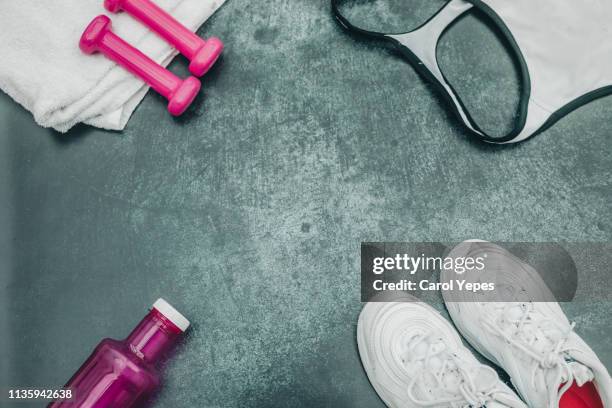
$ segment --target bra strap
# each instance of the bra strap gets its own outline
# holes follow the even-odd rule
[[[366,30],[356,26],[340,13],[338,5],[342,0],[332,0],[332,10],[336,19],[343,28],[352,33],[371,38],[385,39],[395,43],[399,50],[420,74],[436,86],[450,103],[458,117],[472,134],[485,141],[496,143],[510,143],[525,138],[525,133],[533,129],[526,129],[526,123],[518,124],[510,134],[502,138],[494,138],[489,136],[476,124],[458,95],[442,73],[436,55],[439,41],[446,29],[455,21],[474,6],[469,0],[450,0],[432,17],[421,26],[409,32],[398,34],[383,33]]]
[[[401,34],[387,34],[389,38],[395,40],[404,54],[422,74],[429,79],[440,89],[452,106],[457,115],[468,129],[482,137],[485,136],[478,126],[473,120],[454,89],[448,82],[441,71],[437,58],[437,46],[442,35],[447,28],[462,15],[473,7],[471,3],[461,0],[451,0],[428,21],[420,27],[410,32]]]
[[[332,8],[332,12],[338,23],[348,32],[366,37],[380,39],[384,39],[386,36],[386,34],[379,32],[366,30],[361,28],[354,25],[344,16],[340,13],[339,8],[339,3],[341,3],[341,0],[332,0],[331,3]]]

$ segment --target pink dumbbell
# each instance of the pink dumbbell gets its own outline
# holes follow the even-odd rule
[[[91,54],[99,51],[145,81],[155,90],[169,100],[168,111],[175,116],[181,115],[193,101],[201,88],[201,83],[196,77],[190,77],[183,80],[151,59],[116,35],[111,30],[111,21],[106,15],[100,15],[92,20],[81,36],[79,46],[84,53]]]
[[[223,44],[220,39],[213,37],[206,40],[199,37],[150,0],[104,0],[105,9],[111,12],[116,13],[123,10],[141,21],[151,29],[155,31],[191,61],[189,68],[190,72],[198,77],[204,75],[215,63],[223,50]]]

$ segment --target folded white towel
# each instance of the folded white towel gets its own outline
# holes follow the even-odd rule
[[[0,2],[0,88],[33,114],[36,122],[45,127],[51,127],[63,132],[80,122],[107,129],[120,130],[124,128],[128,120],[148,89],[143,82],[100,54],[87,56],[81,52],[78,45],[81,34],[90,21],[97,15],[105,13],[102,0],[66,0],[56,1],[20,0]],[[114,31],[160,64],[166,66],[177,53],[174,49],[146,27],[125,13],[111,15]],[[156,4],[168,11],[186,26],[194,31],[209,18],[225,0],[155,0]]]

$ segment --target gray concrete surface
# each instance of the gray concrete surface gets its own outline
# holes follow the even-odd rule
[[[612,237],[610,134],[612,130],[611,98],[600,100],[571,114],[548,131],[518,146],[498,147],[476,143],[462,130],[435,93],[395,53],[375,43],[361,43],[343,33],[331,19],[327,0],[257,1],[230,0],[200,31],[221,36],[228,46],[224,58],[204,81],[205,93],[182,119],[171,119],[161,98],[149,93],[123,133],[102,131],[82,126],[64,135],[36,127],[30,115],[4,95],[0,95],[0,224],[0,284],[0,360],[0,386],[46,386],[63,384],[102,337],[123,338],[156,298],[163,295],[193,321],[193,330],[165,371],[166,381],[155,407],[382,407],[360,366],[354,338],[359,302],[359,249],[361,241],[449,241],[475,237],[492,240],[610,241]],[[518,94],[514,67],[488,27],[470,16],[457,24],[441,43],[440,52],[445,71],[486,129],[503,129],[511,121]],[[607,366],[612,364],[609,302],[566,304],[567,313]],[[400,2],[374,10],[404,12],[390,19],[374,18],[373,23],[414,23],[430,12],[422,1],[412,9],[398,7]],[[179,58],[171,68],[184,75],[186,62]]]

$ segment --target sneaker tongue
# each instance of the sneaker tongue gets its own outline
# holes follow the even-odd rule
[[[570,378],[567,377],[567,373],[563,373],[560,379],[551,377],[554,373],[550,371],[546,374],[550,381],[557,381],[557,383],[553,383],[553,389],[560,390],[559,397],[562,395],[561,390],[569,383],[576,383],[580,387],[589,382],[593,381],[595,378],[593,371],[585,365],[576,361],[572,361],[568,362],[569,371],[571,371],[572,377]]]
[[[594,374],[592,370],[588,367],[576,361],[573,361],[569,363],[570,370],[573,372],[574,380],[578,386],[582,386],[586,383],[594,380]]]

